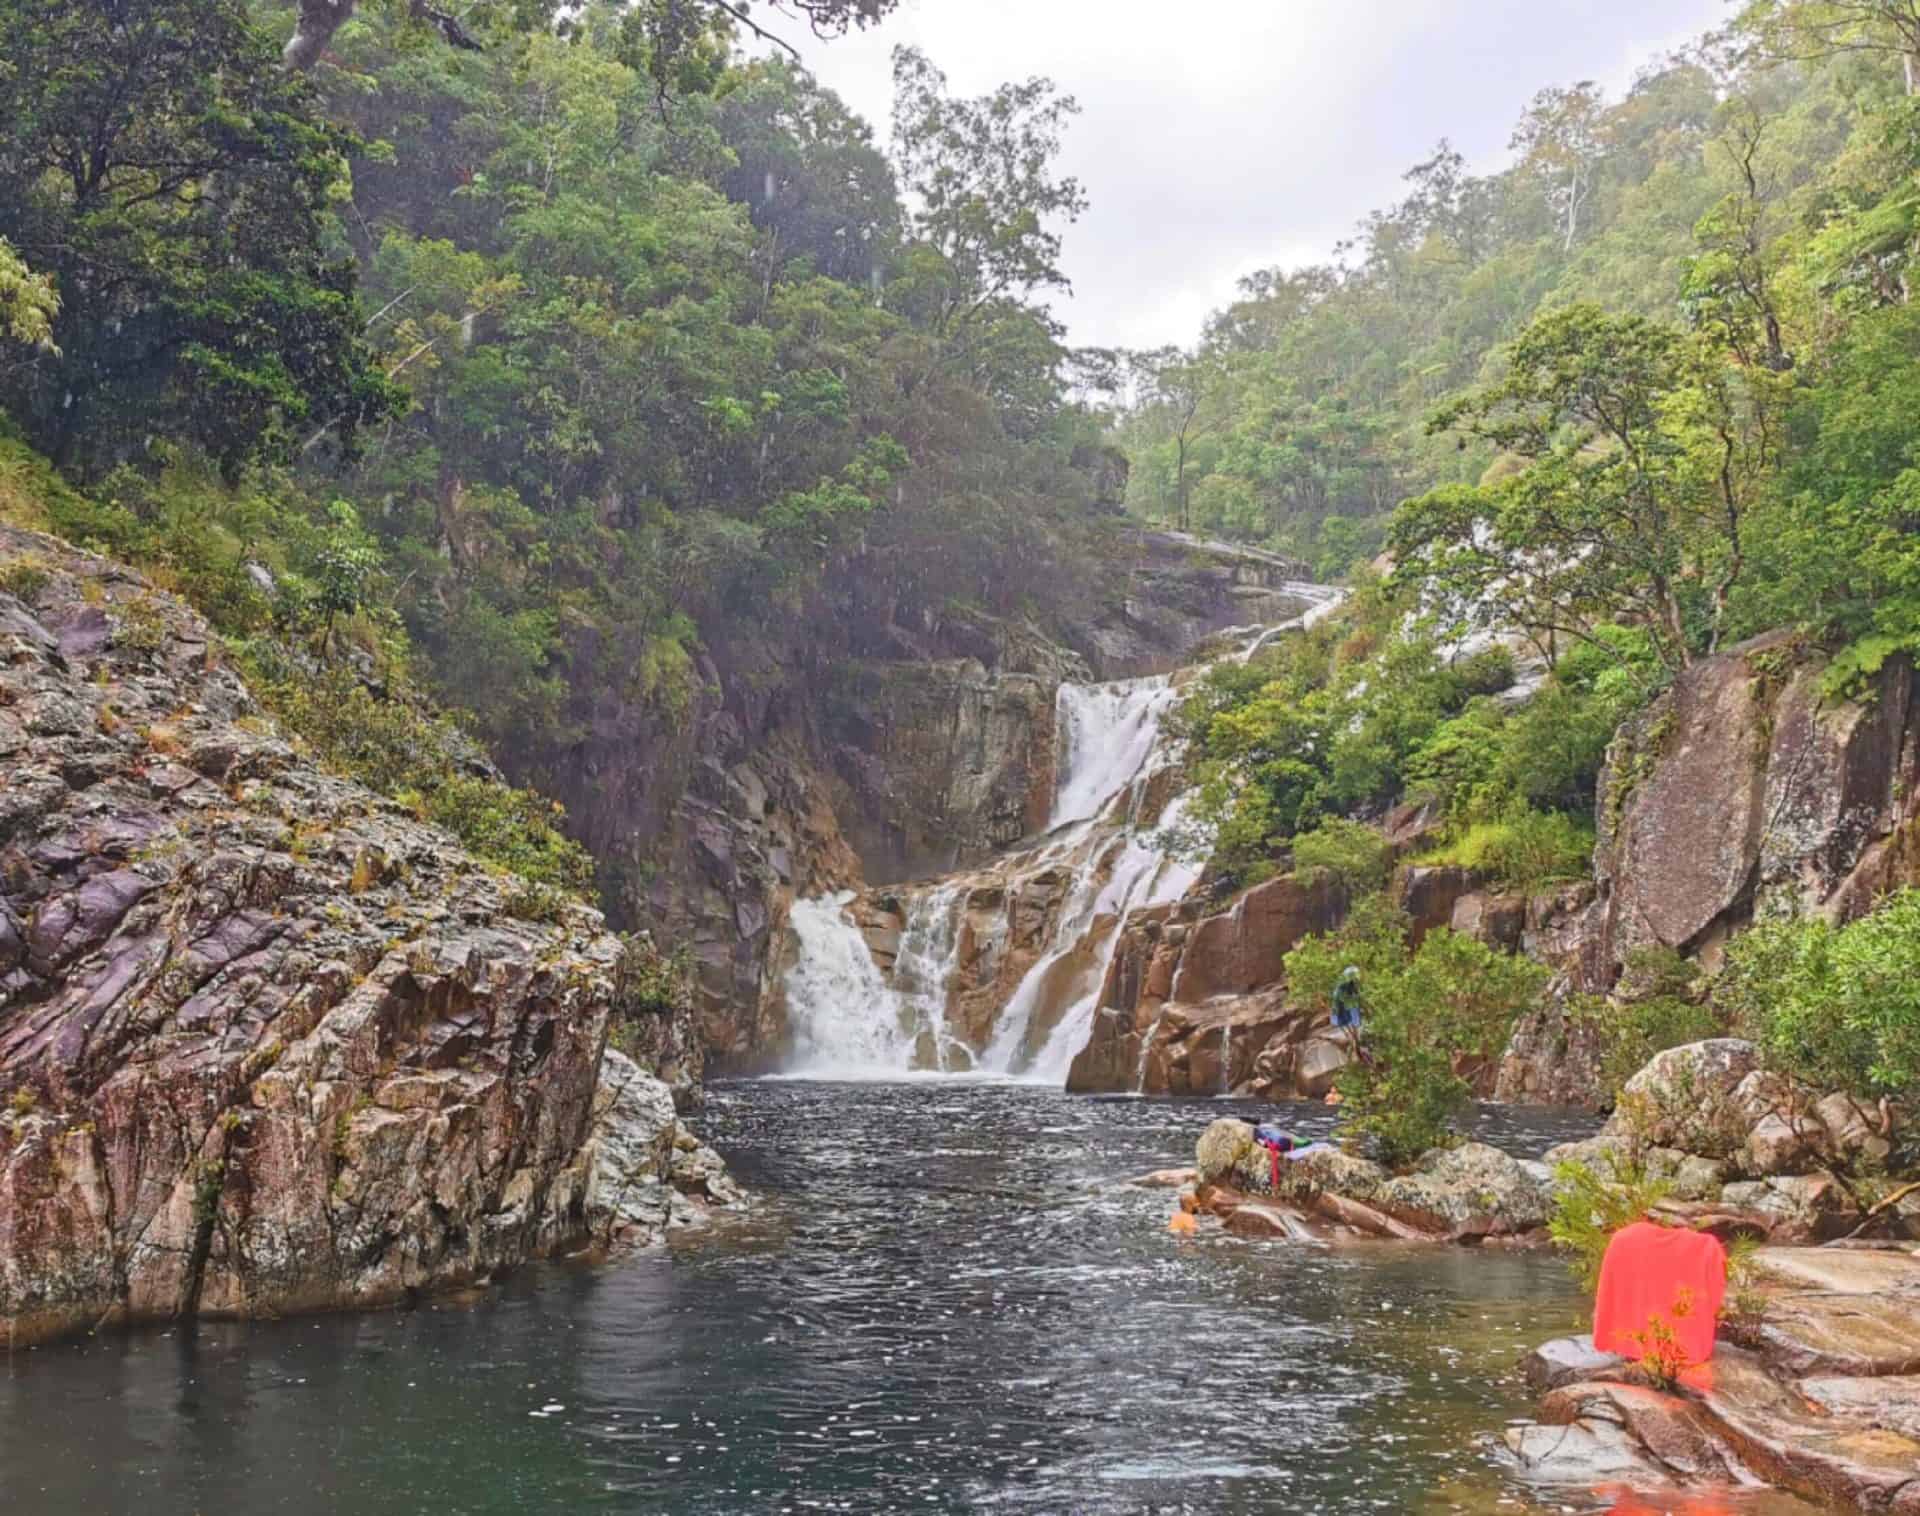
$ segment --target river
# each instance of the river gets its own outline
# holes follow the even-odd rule
[[[1519,1510],[1516,1494],[1474,1442],[1530,1403],[1510,1369],[1524,1346],[1577,1325],[1582,1306],[1558,1261],[1541,1253],[1371,1245],[1339,1249],[1169,1235],[1170,1193],[1127,1187],[1127,1176],[1184,1160],[1203,1125],[1234,1102],[1081,1099],[1034,1085],[929,1078],[898,1083],[742,1082],[715,1086],[702,1124],[758,1197],[754,1213],[651,1257],[530,1267],[493,1290],[400,1312],[122,1333],[0,1357],[0,1462],[8,1512],[664,1512],[1334,1513]],[[1587,1127],[1546,1111],[1488,1109],[1480,1135],[1528,1154]],[[1306,1135],[1330,1125],[1318,1107],[1289,1113]],[[1609,1501],[1556,1499],[1544,1509],[1606,1509]]]

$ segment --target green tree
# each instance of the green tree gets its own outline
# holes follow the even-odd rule
[[[918,49],[900,48],[894,52],[894,143],[899,180],[916,206],[909,219],[909,233],[938,257],[942,284],[930,314],[932,328],[943,336],[1036,292],[1068,287],[1060,266],[1061,236],[1055,222],[1076,220],[1088,203],[1077,180],[1057,177],[1054,167],[1065,125],[1080,108],[1043,77],[1006,85],[977,100],[950,97],[945,75]]]
[[[52,343],[54,322],[60,303],[49,278],[30,269],[4,238],[0,238],[0,330],[16,342],[41,348]]]
[[[61,302],[50,346],[0,376],[0,396],[42,449],[81,473],[136,454],[155,433],[201,444],[232,474],[251,456],[285,449],[300,423],[328,416],[347,447],[363,422],[391,413],[396,393],[371,365],[354,304],[354,268],[325,251],[326,208],[343,175],[350,138],[320,121],[310,89],[282,73],[236,0],[125,0],[111,5],[5,0],[0,18],[0,234],[57,287]]]
[[[1439,410],[1429,425],[1488,443],[1512,461],[1505,473],[1482,485],[1445,487],[1402,507],[1391,535],[1401,582],[1426,586],[1471,623],[1522,629],[1553,658],[1563,637],[1596,643],[1595,624],[1626,619],[1649,630],[1661,663],[1671,672],[1689,665],[1700,646],[1717,647],[1727,602],[1745,567],[1743,523],[1776,455],[1778,396],[1762,379],[1736,374],[1717,352],[1674,328],[1577,304],[1539,317],[1506,351],[1507,377]],[[1702,584],[1708,584],[1704,626],[1690,625],[1689,606]]]

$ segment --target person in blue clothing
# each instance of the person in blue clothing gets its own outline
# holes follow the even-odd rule
[[[1338,1032],[1344,1032],[1356,1060],[1371,1065],[1372,1061],[1361,1042],[1363,1012],[1360,984],[1360,969],[1350,964],[1339,976],[1332,997],[1332,1027]]]

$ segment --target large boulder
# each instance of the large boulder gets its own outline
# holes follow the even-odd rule
[[[584,1202],[587,1220],[595,1239],[604,1244],[647,1241],[669,1223],[671,1208],[667,1178],[673,1158],[677,1124],[672,1090],[663,1082],[650,1076],[619,1051],[609,1048],[604,1056],[589,1137],[580,1154],[586,1173]]]
[[[1741,1151],[1759,1114],[1745,1097],[1755,1089],[1745,1082],[1760,1069],[1760,1051],[1749,1041],[1721,1037],[1661,1051],[1625,1084],[1604,1133],[1639,1143],[1675,1149],[1712,1158],[1727,1158]]]
[[[1584,989],[1607,990],[1634,948],[1663,947],[1713,959],[1729,936],[1760,910],[1798,910],[1844,920],[1866,912],[1880,893],[1920,878],[1920,855],[1910,844],[1910,825],[1920,808],[1920,709],[1913,666],[1903,658],[1888,659],[1861,700],[1835,704],[1823,698],[1821,668],[1791,637],[1780,634],[1695,663],[1661,699],[1622,728],[1601,777],[1596,872],[1600,893],[1579,961]]]
[[[466,854],[447,833],[305,759],[255,704],[204,621],[135,575],[49,538],[0,528],[0,556],[34,555],[41,568],[30,602],[0,593],[0,903],[0,1336],[19,1343],[116,1320],[262,1315],[393,1302],[418,1291],[469,1283],[590,1238],[588,1161],[610,1018],[622,1005],[621,946],[591,909],[546,897]]]
[[[1457,1241],[1492,1236],[1516,1236],[1538,1231],[1546,1225],[1553,1207],[1551,1184],[1539,1171],[1486,1144],[1468,1143],[1425,1153],[1409,1174],[1393,1177],[1375,1191],[1373,1200],[1396,1217],[1434,1235]]]

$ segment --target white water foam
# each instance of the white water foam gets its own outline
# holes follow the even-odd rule
[[[1169,677],[1159,677],[1094,685],[1062,684],[1055,699],[1060,777],[1051,819],[1053,828],[1094,818],[1145,769],[1159,741],[1164,717],[1178,699]]]
[[[946,1005],[957,968],[967,885],[954,883],[907,892],[910,904],[891,983],[875,964],[864,937],[843,909],[852,895],[799,903],[792,918],[799,951],[785,989],[795,1042],[790,1071],[813,1077],[896,1078],[938,1071],[1061,1084],[1090,1035],[1112,954],[1133,912],[1179,901],[1197,880],[1199,869],[1166,853],[1157,833],[1177,826],[1190,797],[1175,797],[1153,828],[1142,821],[1150,778],[1172,761],[1163,723],[1180,698],[1171,676],[1063,687],[1056,699],[1058,778],[1048,837],[999,864],[1008,879],[1065,864],[1075,875],[1045,948],[997,1016],[992,1037],[977,1059],[946,1022]],[[1288,585],[1308,609],[1280,626],[1244,629],[1239,658],[1247,661],[1281,635],[1313,626],[1337,609],[1345,593],[1322,585]]]

